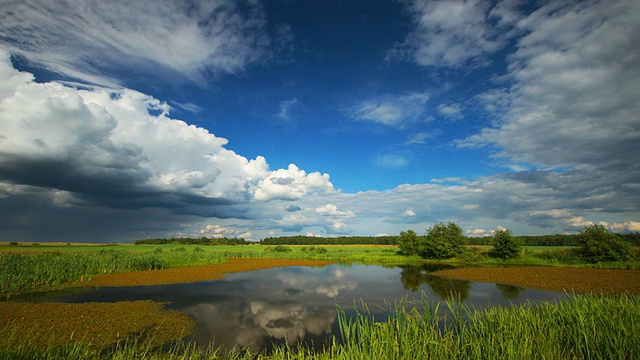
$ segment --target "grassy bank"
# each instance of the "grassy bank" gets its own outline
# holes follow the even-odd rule
[[[374,323],[371,316],[366,310],[349,319],[342,310],[339,315],[340,335],[345,342],[340,344],[335,336],[331,346],[317,352],[304,349],[278,348],[270,355],[241,352],[228,355],[221,354],[211,349],[201,349],[192,344],[175,345],[166,351],[155,351],[149,344],[130,342],[109,348],[96,349],[73,343],[64,346],[43,348],[33,346],[26,341],[16,347],[0,349],[0,359],[133,359],[137,358],[160,359],[324,359],[515,359],[534,358],[557,359],[631,359],[640,357],[640,303],[638,297],[571,296],[566,300],[555,304],[545,303],[507,308],[494,308],[476,311],[452,301],[447,302],[453,314],[444,318],[438,314],[438,307],[423,299],[423,311],[418,312],[411,304],[398,304],[386,322]]]
[[[133,252],[117,250],[100,250],[88,252],[73,252],[47,251],[31,253],[8,253],[0,255],[0,299],[27,292],[54,289],[90,280],[91,276],[101,274],[122,273],[140,270],[154,270],[177,266],[194,265],[203,265],[224,262],[224,257],[214,253],[178,251],[168,252],[163,251],[143,252]]]

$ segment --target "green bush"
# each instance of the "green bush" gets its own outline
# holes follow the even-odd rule
[[[14,246],[19,245],[18,242],[11,242],[8,244]]]
[[[405,232],[400,232],[400,235],[398,239],[398,243],[400,250],[402,254],[410,256],[418,254],[419,247],[420,241],[420,237],[412,230],[408,230]]]
[[[459,254],[464,250],[465,238],[460,227],[457,224],[450,222],[446,225],[441,222],[429,228],[425,237],[421,238],[418,248],[418,252],[423,258],[436,259],[446,259],[454,257]]]
[[[510,259],[516,258],[520,256],[520,251],[522,246],[522,242],[518,237],[513,237],[511,231],[507,229],[502,228],[498,228],[494,233],[492,242],[493,248],[491,252],[492,256],[505,260]]]
[[[579,252],[575,249],[568,249],[564,249],[550,250],[546,250],[538,253],[534,253],[533,256],[540,259],[547,261],[553,261],[560,262],[566,264],[576,264],[581,262],[581,257]]]
[[[594,225],[585,228],[579,235],[579,240],[581,248],[580,251],[582,257],[585,261],[593,263],[602,262],[627,261],[631,259],[632,255],[630,245],[622,240],[619,236],[609,232],[601,225]]]
[[[278,245],[272,249],[274,250],[272,251],[279,252],[290,252],[293,250],[290,248],[282,245]]]
[[[483,260],[483,256],[482,252],[478,249],[474,248],[465,248],[462,252],[457,255],[456,258],[457,259],[465,263],[475,263],[479,262]]]

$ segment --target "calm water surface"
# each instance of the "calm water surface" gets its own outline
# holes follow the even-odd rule
[[[499,284],[452,280],[430,275],[430,272],[443,268],[424,265],[390,267],[363,265],[331,265],[322,267],[288,267],[233,274],[221,280],[182,284],[136,287],[98,288],[61,296],[55,301],[72,302],[88,302],[92,301],[109,302],[146,299],[171,303],[168,308],[180,310],[193,317],[196,321],[194,340],[200,344],[208,344],[213,340],[217,345],[249,347],[253,350],[268,349],[274,344],[294,344],[300,341],[319,347],[329,339],[332,332],[338,335],[337,314],[337,305],[347,310],[354,308],[354,301],[363,300],[378,320],[386,320],[388,303],[404,298],[419,301],[423,292],[433,301],[442,301],[452,294],[468,305],[480,308],[491,306],[508,306],[525,302],[554,301],[564,298],[565,294],[528,289]],[[447,306],[441,306],[441,311],[445,311]]]

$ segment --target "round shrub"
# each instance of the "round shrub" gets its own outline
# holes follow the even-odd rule
[[[425,237],[421,238],[418,248],[418,252],[423,258],[434,259],[446,259],[454,257],[462,252],[464,249],[465,238],[460,227],[457,224],[450,222],[446,225],[441,222],[429,228]]]
[[[503,228],[498,228],[498,230],[494,231],[494,234],[492,242],[493,246],[492,252],[492,256],[506,260],[508,259],[517,258],[520,254],[522,242],[519,238],[513,237],[511,231],[507,229]]]
[[[281,245],[277,245],[274,249],[273,247],[273,251],[278,252],[291,252],[292,250],[291,248]]]
[[[593,263],[601,262],[622,261],[626,261],[631,259],[631,246],[616,235],[607,231],[604,226],[595,224],[585,228],[579,235],[580,251],[581,255],[585,261]]]

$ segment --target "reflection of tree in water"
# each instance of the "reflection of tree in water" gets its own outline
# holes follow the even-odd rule
[[[407,265],[399,266],[402,268],[401,275],[401,279],[404,288],[415,292],[419,290],[422,284],[427,284],[434,293],[443,300],[453,296],[453,298],[462,301],[468,297],[471,284],[467,281],[450,279],[429,274],[432,272],[449,268],[454,266],[438,264],[421,264],[419,265]]]
[[[420,271],[419,266],[408,265],[406,266],[399,266],[403,269],[401,272],[401,281],[403,285],[404,289],[411,290],[414,292],[418,291],[423,282]]]
[[[524,291],[524,288],[516,286],[504,284],[496,283],[496,288],[500,290],[503,296],[508,299],[518,299],[520,296],[522,291]]]

